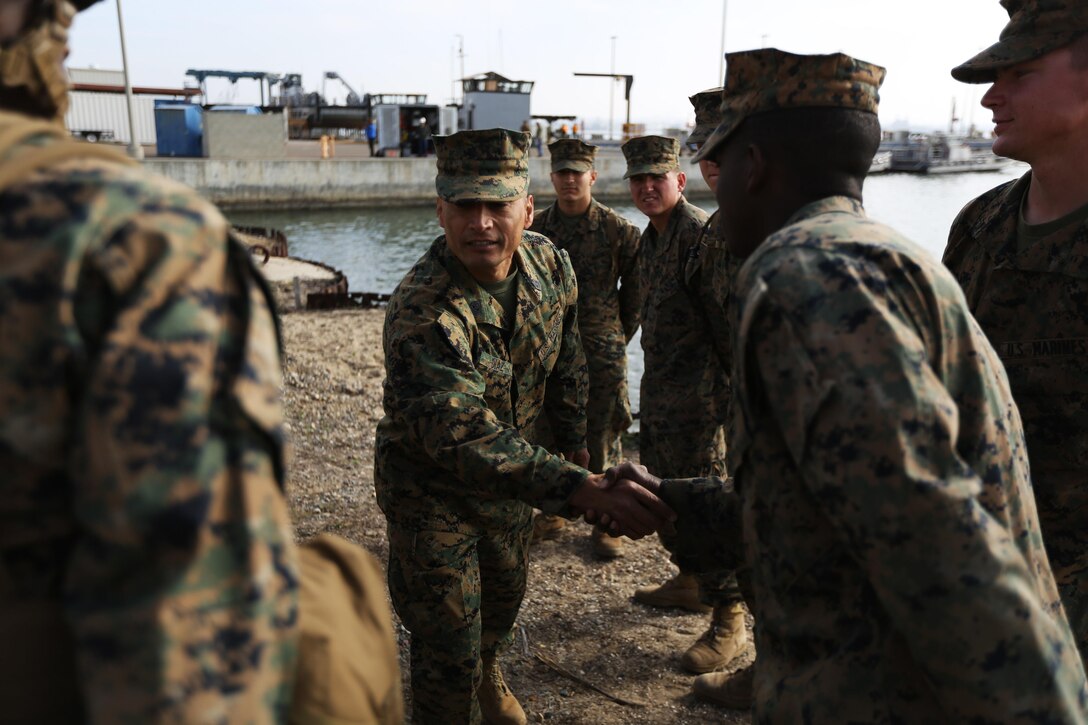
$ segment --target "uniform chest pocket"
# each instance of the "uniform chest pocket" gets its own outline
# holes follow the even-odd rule
[[[544,336],[537,351],[537,358],[546,371],[552,371],[559,353],[563,327],[563,315],[557,310],[545,324]]]
[[[511,408],[511,389],[513,378],[513,366],[511,362],[481,351],[477,363],[477,368],[485,382],[485,396],[491,409],[500,415],[509,412]]]

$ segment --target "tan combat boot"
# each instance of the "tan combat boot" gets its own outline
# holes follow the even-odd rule
[[[691,575],[680,573],[658,586],[641,587],[634,592],[634,599],[641,603],[657,607],[677,607],[699,613],[709,612],[713,608],[699,601],[699,588],[696,579]]]
[[[483,662],[483,679],[476,693],[480,706],[483,721],[489,725],[527,725],[527,717],[521,705],[506,685],[497,661],[494,657],[484,657]]]
[[[622,539],[619,537],[614,537],[605,531],[599,528],[594,528],[592,534],[592,548],[593,552],[598,559],[609,560],[622,557],[624,553]]]
[[[537,513],[533,519],[532,541],[535,542],[557,538],[561,530],[566,527],[567,521],[560,516],[541,513]]]
[[[751,709],[753,698],[754,672],[754,664],[731,673],[721,672],[714,672],[700,675],[694,680],[692,688],[693,693],[697,698],[733,709],[742,710]]]
[[[743,605],[739,603],[714,608],[709,628],[684,654],[681,659],[681,666],[689,672],[697,674],[708,673],[727,664],[744,651],[748,641]]]

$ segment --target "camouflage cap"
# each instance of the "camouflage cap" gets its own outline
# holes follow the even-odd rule
[[[968,83],[992,83],[995,79],[997,70],[1037,58],[1068,44],[1088,31],[1088,4],[1081,0],[1000,0],[1011,18],[1001,33],[999,41],[953,69],[950,74],[957,80]]]
[[[708,157],[749,116],[776,110],[807,107],[841,108],[876,113],[879,100],[878,91],[886,75],[885,68],[839,53],[826,55],[798,55],[771,48],[726,54],[727,68],[722,98],[720,123],[695,156],[695,161]]]
[[[685,144],[689,146],[696,147],[704,143],[721,121],[722,87],[706,90],[689,97],[695,112],[695,127],[686,139]]]
[[[642,174],[665,174],[679,169],[679,157],[680,145],[678,140],[672,137],[656,136],[651,135],[632,138],[623,144],[621,148],[627,162],[627,169],[623,179]]]
[[[502,129],[460,131],[448,136],[435,136],[434,141],[437,160],[436,190],[439,197],[449,202],[472,201],[506,201],[526,196],[529,184],[528,159],[531,137],[528,133]]]
[[[558,139],[547,145],[551,155],[551,171],[572,170],[580,173],[592,170],[598,147],[584,142],[578,139]]]

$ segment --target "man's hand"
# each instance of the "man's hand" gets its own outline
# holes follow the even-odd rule
[[[650,473],[646,467],[629,461],[624,461],[620,464],[609,468],[605,473],[605,488],[609,489],[620,481],[625,481],[639,485],[656,496],[660,486],[660,479]],[[614,534],[618,534],[618,527],[607,512],[588,509],[583,512],[583,517],[587,523],[593,524]]]
[[[634,482],[622,479],[607,484],[604,474],[592,474],[570,499],[570,505],[580,512],[591,512],[607,520],[611,532],[637,539],[655,532],[675,520],[675,515],[671,509],[648,489]]]
[[[563,453],[563,457],[568,461],[588,470],[590,459],[590,455],[587,448],[583,448],[575,451],[570,451]]]
[[[610,486],[623,479],[636,483],[656,495],[660,487],[661,479],[651,474],[645,466],[628,461],[623,461],[618,465],[610,468],[604,473],[606,481]]]

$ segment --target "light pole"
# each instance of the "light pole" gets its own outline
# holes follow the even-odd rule
[[[609,141],[614,140],[614,97],[615,79],[610,85],[610,111],[609,134]],[[610,73],[614,78],[615,74],[615,52],[617,36],[611,36],[611,60]]]
[[[464,97],[463,82],[465,77],[464,62],[463,35],[459,34],[454,35],[458,40],[458,54],[460,61],[460,77],[458,81],[458,85],[461,89],[461,103],[464,104]]]
[[[128,152],[133,159],[140,159],[144,158],[143,150],[136,137],[135,117],[132,88],[128,68],[122,12],[121,0],[116,0],[121,51],[130,137]]]
[[[719,63],[718,84],[724,85],[724,62],[726,31],[726,17],[728,0],[723,0],[723,4],[721,30],[721,50],[719,58]]]

